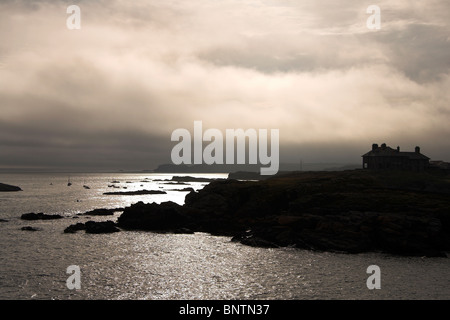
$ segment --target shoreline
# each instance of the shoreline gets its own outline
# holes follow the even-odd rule
[[[446,257],[450,249],[450,176],[448,172],[423,172],[349,170],[345,171],[325,171],[284,173],[261,180],[218,179],[212,181],[201,190],[188,192],[183,205],[172,202],[152,203],[137,202],[123,208],[93,210],[77,215],[111,216],[118,211],[122,212],[116,219],[114,225],[94,225],[99,233],[108,233],[117,227],[121,230],[140,230],[162,233],[190,233],[201,232],[219,236],[228,236],[233,241],[249,246],[270,248],[289,247],[311,250],[347,253],[381,252],[402,256]],[[85,230],[80,226],[73,225],[67,227],[69,231]],[[181,176],[178,180],[189,181],[189,176]],[[41,219],[38,213],[32,218]],[[192,181],[199,180],[193,176]]]
[[[231,179],[213,182],[198,192],[192,192],[187,195],[183,206],[171,202],[146,204],[140,202],[126,208],[118,220],[117,226],[126,230],[141,230],[163,232],[205,232],[215,235],[231,236],[233,240],[247,245],[261,247],[293,247],[313,250],[355,253],[378,251],[399,255],[414,256],[447,257],[445,252],[450,251],[450,208],[448,175],[438,175],[431,173],[379,172],[359,170],[337,172],[305,172],[285,174],[260,181],[240,181]]]

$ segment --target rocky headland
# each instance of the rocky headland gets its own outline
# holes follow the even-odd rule
[[[351,170],[330,172],[304,172],[283,174],[261,181],[239,181],[233,179],[214,181],[198,192],[191,192],[187,195],[183,207],[172,202],[145,204],[140,202],[126,208],[118,219],[117,226],[124,229],[182,233],[207,232],[216,235],[231,236],[233,240],[247,245],[265,247],[294,247],[315,250],[354,253],[377,251],[401,255],[422,256],[445,256],[450,249],[450,174],[443,172],[410,172]]]

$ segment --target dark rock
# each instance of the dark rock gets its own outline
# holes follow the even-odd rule
[[[55,215],[50,215],[42,213],[27,213],[21,215],[21,219],[26,220],[48,220],[59,219],[63,218],[62,216],[57,214]]]
[[[402,255],[427,256],[445,256],[443,252],[444,248],[439,247],[445,241],[442,237],[442,224],[438,219],[430,217],[416,216],[410,214],[403,215],[393,214],[391,215],[380,215],[377,220],[377,224],[375,230],[375,240],[378,246],[383,250]]]
[[[86,231],[86,233],[96,234],[109,233],[113,233],[118,232],[121,230],[116,227],[116,223],[112,221],[105,221],[99,222],[89,221],[85,223]]]
[[[205,182],[222,181],[226,179],[214,178],[206,178],[200,177],[182,176],[173,176],[171,180],[169,181],[184,182]]]
[[[262,180],[270,178],[270,176],[264,176],[259,173],[261,172],[248,172],[240,171],[238,172],[233,172],[229,173],[228,178],[228,179],[245,180]]]
[[[81,223],[79,223],[71,225],[64,230],[64,233],[74,233],[81,230],[86,230],[86,228],[85,224]]]
[[[140,191],[135,191],[117,192],[110,192],[102,193],[105,195],[145,195],[162,194],[166,194],[166,192],[165,191],[155,190],[138,190]]]
[[[124,210],[124,208],[118,208],[108,209],[103,208],[99,209],[95,209],[84,213],[83,215],[100,216],[114,215],[115,212],[120,212]]]
[[[159,205],[155,203],[149,204],[144,204],[143,202],[139,202],[126,208],[122,214],[118,219],[118,224],[121,228],[130,229],[173,232],[175,230],[185,227],[189,219],[185,215],[181,213],[181,206],[173,202],[164,202]]]
[[[184,182],[167,182],[164,184],[171,185],[188,185],[188,183]]]
[[[139,203],[125,209],[118,222],[123,228],[170,232],[184,228],[213,234],[233,236],[233,240],[248,245],[264,247],[281,247],[292,246],[306,249],[356,253],[371,251],[381,251],[393,254],[415,256],[444,256],[443,252],[450,251],[450,198],[441,192],[419,191],[411,186],[426,184],[441,190],[449,190],[449,177],[434,175],[429,173],[375,172],[364,170],[351,170],[335,172],[310,172],[286,174],[260,181],[239,181],[230,179],[212,182],[200,191],[187,194],[184,207],[173,203],[149,204]],[[188,179],[184,177],[173,177],[181,180]]]
[[[4,219],[0,219],[0,222],[8,222],[8,220]]]
[[[233,242],[237,242],[241,243],[245,245],[256,247],[272,248],[276,248],[279,247],[279,246],[265,239],[255,235],[251,230],[249,230],[245,232],[232,237],[231,241]]]
[[[21,191],[23,190],[19,187],[6,184],[0,183],[0,192],[12,192]]]
[[[181,189],[177,189],[169,190],[170,191],[179,191],[184,192],[182,191],[194,192],[192,191],[196,192],[195,191],[192,187],[188,187],[186,188]]]
[[[64,230],[64,233],[76,233],[76,232],[81,230],[85,230],[86,233],[95,234],[111,233],[118,232],[121,230],[117,228],[116,224],[112,221],[105,221],[97,222],[93,221],[89,221],[85,223],[79,223],[72,225],[71,225]]]
[[[194,234],[194,231],[191,230],[187,228],[178,228],[180,229],[175,229],[173,232],[176,234]]]
[[[26,227],[22,227],[21,230],[24,231],[39,231],[39,229],[29,226],[24,226]]]

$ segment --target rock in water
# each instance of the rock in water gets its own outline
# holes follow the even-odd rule
[[[30,226],[24,226],[26,227],[22,227],[21,230],[24,231],[39,231],[39,229],[34,228]]]
[[[85,223],[86,229],[86,233],[96,234],[107,233],[111,233],[118,232],[121,230],[116,227],[116,224],[112,221],[105,221],[99,222],[89,221]]]
[[[79,223],[72,225],[71,225],[64,230],[64,233],[76,233],[77,231],[84,230],[87,232],[85,233],[96,234],[111,233],[118,232],[121,230],[116,227],[116,223],[112,221],[103,221],[101,222],[89,221],[84,224],[83,223]]]
[[[157,231],[172,232],[186,226],[187,219],[185,215],[180,212],[181,206],[173,202],[164,202],[159,205],[155,203],[149,204],[144,204],[143,202],[139,202],[129,207],[125,208],[124,213],[118,218],[118,225],[123,228],[128,229],[135,229]]]
[[[10,192],[21,191],[23,190],[19,187],[6,184],[0,183],[0,192]]]
[[[165,191],[155,190],[137,190],[139,191],[134,191],[116,192],[108,192],[102,193],[105,195],[149,195],[162,194],[166,194],[166,192]]]
[[[74,233],[81,230],[86,230],[86,228],[85,224],[81,223],[79,223],[71,225],[64,230],[64,233]]]
[[[64,218],[60,215],[50,215],[42,213],[25,213],[27,214],[22,214],[21,219],[26,220],[48,220],[59,219]]]
[[[188,192],[195,192],[195,191],[192,187],[189,187],[181,189],[175,189],[169,191],[173,191]]]
[[[114,214],[115,212],[119,212],[124,210],[124,208],[118,208],[108,209],[102,208],[100,209],[95,209],[84,213],[84,215],[99,216],[115,215]]]

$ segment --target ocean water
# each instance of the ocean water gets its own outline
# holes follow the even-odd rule
[[[63,230],[69,225],[90,220],[116,220],[121,213],[105,217],[88,217],[76,215],[93,209],[124,207],[139,201],[154,202],[173,201],[183,205],[186,192],[170,191],[191,186],[198,191],[207,183],[190,183],[186,185],[172,185],[163,180],[171,179],[172,175],[154,174],[124,174],[71,174],[70,179],[74,185],[67,187],[68,174],[0,174],[0,182],[20,186],[23,192],[0,193],[0,219],[7,220],[0,223],[0,299],[60,299],[119,299],[186,300],[217,299],[221,300],[260,299],[281,300],[342,299],[450,299],[450,260],[446,258],[401,257],[379,253],[368,253],[356,255],[310,251],[291,248],[274,249],[254,248],[231,242],[229,237],[218,237],[203,233],[186,234],[164,234],[136,231],[123,231],[112,234],[93,235],[84,233],[64,234]],[[109,191],[128,191],[141,189],[166,190],[167,195],[125,196],[102,195]],[[39,212],[64,215],[65,219],[45,221],[27,221],[19,219],[22,213]],[[380,267],[381,289],[369,290],[367,286],[367,269],[372,264]],[[81,288],[73,291],[67,287],[66,281],[72,275],[67,273],[67,268],[74,265],[79,267]],[[202,174],[195,176],[223,178],[227,175]],[[32,226],[39,231],[21,231],[23,226]],[[114,180],[120,181],[117,189],[108,186]],[[84,183],[92,189],[83,188]]]

